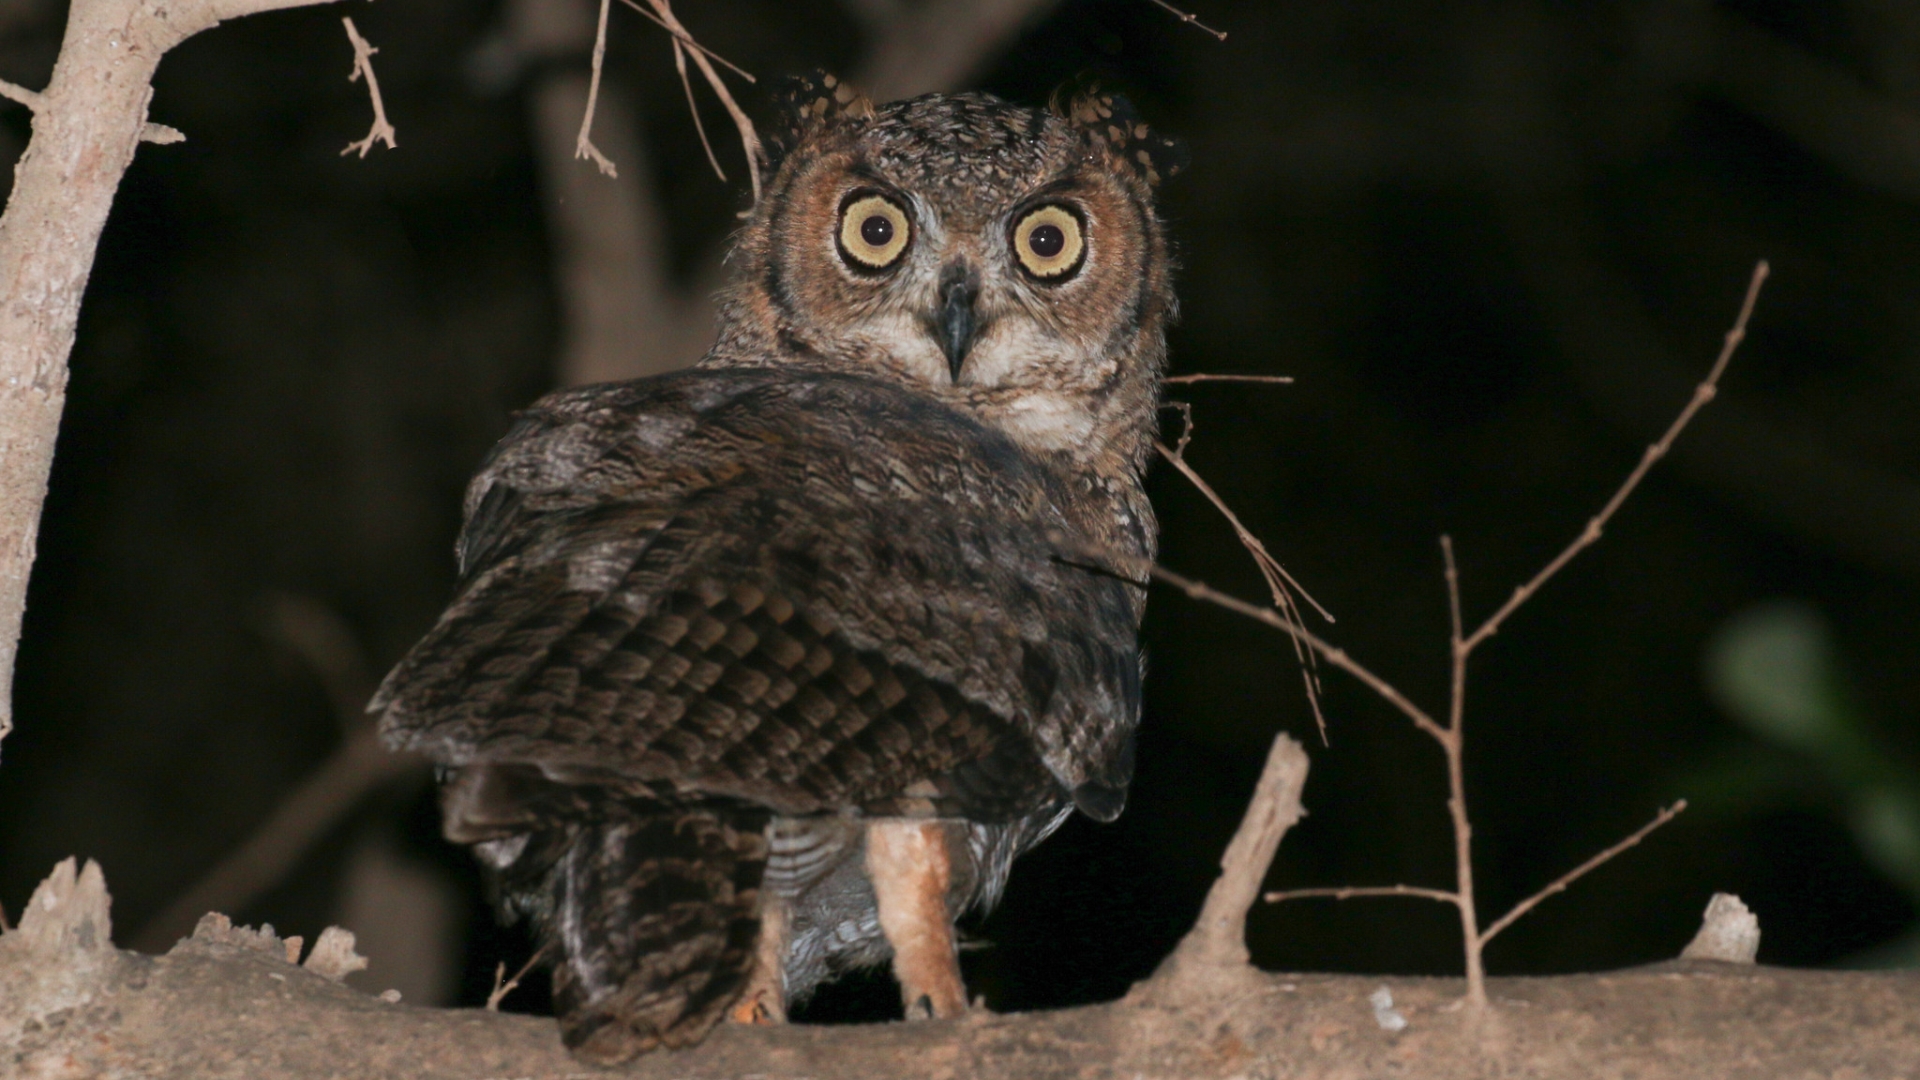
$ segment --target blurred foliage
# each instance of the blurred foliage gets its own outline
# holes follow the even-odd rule
[[[1231,36],[1220,44],[1141,0],[1066,0],[981,74],[981,86],[1035,104],[1071,80],[1126,90],[1156,127],[1186,137],[1195,164],[1164,192],[1183,265],[1176,370],[1293,374],[1294,387],[1185,386],[1198,425],[1189,458],[1338,620],[1327,634],[1430,708],[1445,699],[1447,622],[1436,537],[1455,538],[1469,622],[1490,610],[1575,534],[1680,406],[1714,354],[1757,257],[1775,273],[1721,394],[1593,548],[1479,651],[1469,688],[1467,766],[1484,910],[1498,911],[1621,836],[1737,758],[1794,782],[1806,795],[1689,814],[1503,933],[1487,957],[1494,973],[1604,968],[1675,956],[1713,891],[1738,892],[1761,917],[1763,962],[1827,964],[1909,933],[1916,913],[1910,861],[1860,827],[1920,758],[1920,303],[1920,7],[1907,0],[1213,1],[1195,8]],[[116,926],[137,927],[228,850],[341,740],[324,685],[258,627],[263,596],[297,593],[336,611],[376,666],[392,662],[445,602],[462,482],[510,414],[551,384],[558,324],[543,192],[528,130],[527,70],[475,83],[502,17],[494,0],[411,0],[352,8],[370,41],[400,150],[341,159],[368,119],[334,8],[245,18],[189,41],[162,65],[151,112],[189,142],[141,151],[125,182],[88,291],[20,662],[19,723],[0,773],[0,901],[14,909],[58,857],[100,857],[114,886]],[[1314,738],[1289,645],[1260,626],[1159,590],[1148,610],[1149,712],[1130,809],[1113,827],[1076,821],[1023,863],[967,962],[973,983],[1003,1010],[1111,997],[1148,972],[1190,923],[1277,728]],[[1271,885],[1445,883],[1451,870],[1441,761],[1431,743],[1349,681],[1327,676],[1330,745],[1315,749],[1306,820],[1282,847]],[[663,36],[620,12],[607,62],[649,139],[677,274],[692,280],[712,263],[744,202],[708,171]],[[1254,958],[1268,967],[1457,972],[1457,923],[1440,905],[1356,900],[1261,908],[1250,920]],[[360,812],[242,917],[310,936],[335,914],[353,837],[381,829],[412,859],[461,878],[472,901],[467,1000],[525,945],[489,925],[464,858],[438,842],[430,798],[397,792]],[[1784,689],[1764,743],[1716,707],[1700,677],[1701,650],[1732,613],[1785,594],[1824,612],[1847,673],[1841,698],[1807,652],[1757,665]],[[682,0],[679,15],[703,42],[760,76],[858,65],[865,1]],[[1167,565],[1242,596],[1261,597],[1259,577],[1212,508],[1164,469],[1154,477]],[[42,86],[61,32],[58,0],[0,2],[0,78]],[[0,102],[0,168],[26,145],[25,111]],[[857,1014],[858,987],[820,1005],[822,1016]]]
[[[1758,737],[1783,751],[1793,766],[1782,767],[1777,761],[1722,774],[1711,785],[1720,812],[1733,812],[1799,795],[1832,808],[1870,863],[1920,905],[1920,770],[1881,738],[1861,714],[1840,663],[1830,629],[1816,609],[1797,601],[1775,601],[1740,612],[1710,640],[1705,660],[1708,683],[1717,703]],[[1866,966],[1912,966],[1920,963],[1920,933],[1913,933],[1841,961]],[[1800,767],[1810,762],[1817,771],[1811,784]]]

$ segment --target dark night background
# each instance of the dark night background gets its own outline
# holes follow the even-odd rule
[[[1739,893],[1762,919],[1761,960],[1795,966],[1909,961],[1920,883],[1920,303],[1920,13],[1904,0],[1196,2],[1222,44],[1141,0],[1068,0],[990,63],[977,85],[1026,102],[1087,78],[1128,92],[1151,122],[1188,140],[1194,165],[1163,192],[1183,261],[1174,371],[1291,374],[1293,387],[1175,387],[1198,421],[1190,459],[1339,622],[1323,632],[1432,710],[1445,707],[1446,613],[1437,536],[1455,539],[1472,623],[1576,534],[1684,401],[1716,351],[1758,257],[1775,273],[1723,390],[1606,534],[1479,653],[1469,690],[1467,768],[1485,920],[1685,796],[1694,804],[1677,822],[1518,923],[1487,954],[1494,974],[1602,969],[1674,957],[1714,891]],[[449,593],[460,488],[511,412],[553,385],[562,312],[523,81],[476,89],[469,60],[499,18],[489,0],[395,0],[252,17],[191,39],[163,62],[151,113],[190,141],[140,150],[106,231],[84,309],[20,661],[17,726],[0,769],[0,902],[13,912],[61,856],[102,861],[122,944],[249,833],[344,737],[324,683],[272,627],[288,597],[338,617],[376,675],[428,627]],[[1147,614],[1149,712],[1130,809],[1112,827],[1076,820],[1017,868],[1006,904],[976,927],[969,979],[1000,1010],[1113,998],[1152,968],[1190,924],[1276,730],[1310,740],[1309,818],[1282,846],[1270,886],[1451,882],[1442,759],[1432,743],[1347,677],[1324,671],[1331,745],[1317,746],[1291,646],[1271,630],[1161,588]],[[493,929],[463,854],[441,844],[427,785],[415,777],[369,797],[238,918],[300,934],[417,896],[457,897],[441,931],[461,957],[445,1000],[482,1001],[496,962],[526,955],[518,932]],[[1453,911],[1418,901],[1352,900],[1256,909],[1249,929],[1255,961],[1268,968],[1454,974],[1460,963]],[[745,199],[707,171],[661,32],[617,8],[609,62],[644,120],[680,275],[696,275]],[[860,22],[830,0],[684,0],[678,13],[703,42],[761,77],[858,66]],[[1709,689],[1712,643],[1757,618],[1814,642],[1828,737],[1783,737]],[[1260,579],[1219,515],[1164,466],[1153,477],[1167,566],[1256,600]],[[58,48],[62,3],[9,0],[0,9],[0,77],[39,88]],[[369,120],[339,20],[346,13],[381,50],[375,61],[401,149],[340,157]],[[867,1015],[892,995],[880,982],[829,993],[815,1017]],[[0,165],[25,147],[26,111],[0,101]],[[740,160],[722,112],[702,101],[724,163]],[[392,985],[360,919],[369,988]],[[764,91],[734,82],[743,105],[766,118]],[[507,1000],[537,1009],[538,986]]]

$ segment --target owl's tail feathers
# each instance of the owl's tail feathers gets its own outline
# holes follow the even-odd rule
[[[767,858],[766,813],[726,804],[664,807],[621,806],[598,820],[580,825],[548,878],[549,897],[542,932],[555,956],[554,995],[563,1041],[580,1057],[602,1064],[617,1063],[659,1046],[680,1047],[698,1042],[745,989],[753,967],[760,926],[760,885]]]
[[[531,915],[554,970],[554,997],[563,1039],[578,1056],[603,1064],[618,1063],[657,1046],[680,1047],[699,1041],[747,987],[759,944],[761,884],[768,857],[767,811],[734,801],[680,802],[617,794],[606,784],[563,782],[530,765],[478,764],[449,771],[441,792],[447,838],[470,845],[489,870],[504,916]]]

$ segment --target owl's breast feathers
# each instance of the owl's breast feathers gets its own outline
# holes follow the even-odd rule
[[[1070,799],[1102,821],[1118,815],[1132,768],[1131,740],[1140,710],[1134,585],[1088,568],[1062,506],[1070,496],[1062,480],[996,432],[925,398],[855,377],[710,370],[555,393],[521,416],[471,484],[459,547],[461,582],[450,609],[387,679],[373,703],[388,742],[452,766],[495,765],[577,788],[674,804],[723,798],[788,816],[833,812],[1013,821]],[[448,832],[475,843],[525,833],[531,821],[489,820],[487,799],[473,797]],[[539,799],[506,799],[514,814],[538,812]]]

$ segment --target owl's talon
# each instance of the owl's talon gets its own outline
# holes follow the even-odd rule
[[[777,1024],[781,1022],[778,1016],[760,992],[751,992],[746,995],[729,1010],[728,1019],[734,1023],[765,1026]]]

